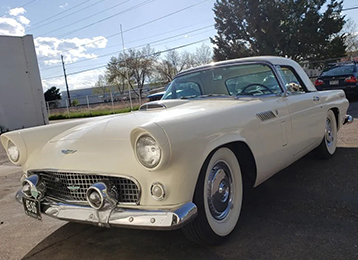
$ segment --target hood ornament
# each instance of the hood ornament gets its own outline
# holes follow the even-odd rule
[[[65,150],[61,150],[62,153],[66,155],[71,154],[75,154],[73,153],[77,152],[77,150],[73,150],[67,149]]]
[[[72,186],[67,186],[67,188],[71,191],[76,191],[80,189],[80,186],[70,185]]]

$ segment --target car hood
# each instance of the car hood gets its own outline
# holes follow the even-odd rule
[[[24,171],[36,169],[60,169],[63,171],[72,171],[81,172],[85,169],[89,172],[100,172],[115,175],[119,173],[130,176],[131,174],[136,173],[137,179],[143,169],[144,168],[136,162],[131,141],[131,132],[136,129],[147,129],[155,131],[159,130],[166,135],[166,126],[175,127],[179,128],[191,122],[195,122],[206,117],[211,117],[220,113],[225,113],[226,109],[230,109],[234,106],[250,102],[262,102],[258,99],[245,99],[239,100],[232,98],[228,99],[220,98],[214,99],[206,98],[208,99],[163,101],[147,103],[146,105],[153,105],[154,108],[147,108],[139,111],[116,115],[106,116],[94,118],[79,124],[64,131],[60,131],[49,140],[44,141],[41,145],[39,141],[30,141],[35,140],[33,135],[38,136],[42,134],[38,131],[23,137],[27,147],[27,152],[28,156],[26,162],[23,166]],[[53,129],[44,127],[42,131],[53,131]],[[56,127],[54,124],[49,127]]]
[[[239,103],[246,103],[249,101],[255,99],[249,98],[244,98],[241,100],[224,98],[219,99],[209,99],[187,100],[165,100],[154,102],[150,102],[143,105],[141,110],[133,112],[96,118],[90,121],[72,128],[54,137],[50,142],[59,142],[68,140],[91,139],[89,140],[100,139],[105,139],[128,140],[130,132],[135,128],[139,127],[143,127],[154,123],[159,125],[163,121],[172,121],[189,117],[204,116],[212,113],[216,113],[221,110],[232,106]]]

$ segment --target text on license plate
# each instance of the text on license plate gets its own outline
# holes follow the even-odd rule
[[[339,80],[331,80],[330,83],[330,85],[338,85],[339,84]]]
[[[25,214],[31,217],[41,220],[40,204],[38,200],[31,199],[23,197],[22,200],[23,200],[23,204],[25,212]]]

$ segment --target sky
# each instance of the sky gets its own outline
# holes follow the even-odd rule
[[[148,44],[157,51],[164,51],[175,47],[179,52],[184,51],[193,52],[203,44],[212,47],[209,38],[215,36],[213,7],[216,0],[0,0],[0,35],[7,35],[22,36],[26,34],[33,34],[44,92],[53,85],[65,91],[65,85],[61,60],[63,54],[70,89],[93,87],[99,75],[104,74],[105,67],[110,58],[123,50],[121,27],[123,32],[124,45],[125,49],[134,48],[141,48]],[[347,18],[352,18],[358,26],[358,9],[343,12]],[[357,0],[344,0],[343,7],[348,8],[358,6]]]

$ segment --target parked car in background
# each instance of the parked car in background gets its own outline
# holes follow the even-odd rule
[[[318,90],[329,90],[340,89],[344,90],[347,96],[353,96],[358,95],[358,66],[357,62],[353,61],[351,62],[343,62],[331,64],[325,69],[323,71],[319,77],[315,80],[315,85]]]
[[[162,91],[160,92],[156,92],[158,93],[151,94],[147,96],[148,100],[149,101],[153,101],[160,100],[163,96],[165,92],[166,91]]]
[[[143,104],[138,111],[124,114],[79,120],[10,132],[1,135],[1,141],[11,162],[22,166],[23,174],[21,183],[22,187],[15,196],[21,202],[27,215],[40,220],[44,214],[62,220],[92,224],[102,227],[125,227],[168,230],[181,228],[188,238],[199,243],[213,245],[222,243],[234,229],[239,219],[242,204],[244,187],[255,187],[314,149],[318,157],[328,159],[336,152],[337,132],[345,124],[353,121],[352,117],[346,114],[349,105],[343,90],[317,91],[304,71],[297,63],[289,59],[277,57],[253,57],[226,61],[198,67],[179,73],[167,89],[161,100]]]

